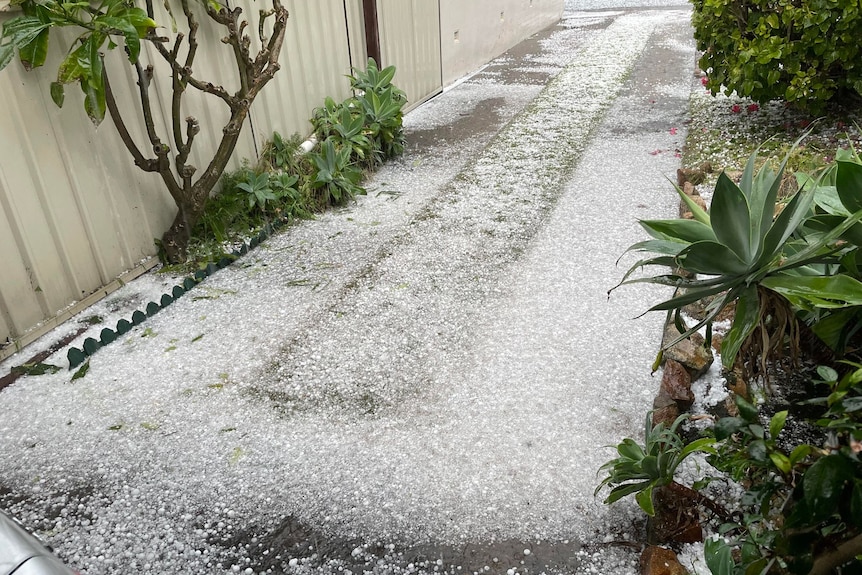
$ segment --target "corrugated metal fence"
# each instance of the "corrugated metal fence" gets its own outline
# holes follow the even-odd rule
[[[109,118],[96,130],[83,112],[79,89],[68,89],[64,109],[57,109],[47,92],[61,58],[59,42],[52,42],[52,53],[46,67],[27,73],[15,61],[0,74],[0,121],[0,267],[0,341],[16,341],[20,345],[65,318],[62,311],[75,302],[99,295],[117,278],[139,266],[152,266],[153,238],[160,237],[174,217],[175,207],[156,174],[145,174],[135,167]],[[234,168],[241,158],[254,158],[263,141],[275,130],[283,134],[309,133],[311,112],[327,96],[344,99],[349,93],[348,74],[354,57],[364,61],[349,50],[349,37],[358,50],[363,50],[360,0],[285,0],[290,15],[281,59],[282,69],[255,102],[250,119],[234,154]],[[202,161],[215,151],[228,113],[216,98],[189,93],[186,112],[199,118],[201,126],[191,163],[203,170]],[[213,49],[201,50],[195,65],[195,74],[231,89],[231,56],[212,28],[201,25],[200,45]],[[131,110],[129,128],[142,150],[147,141],[134,114],[139,112],[132,94],[137,88],[129,66],[123,63],[120,49],[107,54],[111,81],[122,109]],[[157,124],[167,142],[170,76],[160,58],[145,49],[141,59],[156,66],[151,93]],[[256,20],[258,7],[246,0],[246,12]],[[14,351],[15,345],[8,345],[0,357]]]
[[[153,239],[161,236],[174,217],[175,207],[157,175],[144,173],[135,167],[109,118],[96,130],[83,112],[80,90],[69,88],[62,111],[51,102],[48,89],[61,59],[60,44],[54,40],[46,67],[27,73],[15,61],[0,73],[0,214],[0,360],[155,263]],[[379,30],[380,64],[397,66],[396,84],[406,90],[411,108],[442,90],[445,65],[441,60],[441,21],[451,22],[458,17],[441,15],[441,0],[281,0],[290,13],[280,61],[283,67],[257,98],[232,160],[235,169],[243,158],[254,159],[265,140],[276,130],[284,135],[310,133],[309,117],[328,95],[338,100],[350,95],[347,75],[353,67],[363,67],[367,57],[364,9],[376,3],[378,21],[370,29]],[[190,93],[183,112],[197,117],[201,127],[190,162],[202,169],[219,141],[228,112],[218,98]],[[233,88],[232,58],[213,27],[202,24],[199,33],[200,49],[194,75]],[[163,61],[144,43],[141,60],[156,67],[151,94],[157,126],[169,142],[169,73]],[[120,49],[106,55],[112,85],[121,109],[138,113],[135,79]],[[480,13],[463,27],[480,38],[492,21]],[[143,128],[133,115],[127,124],[140,149],[148,148]],[[532,33],[558,19],[563,0],[534,0],[555,6]],[[500,4],[533,7],[533,0],[488,0],[486,9],[498,14]],[[248,0],[237,0],[251,20],[250,29],[256,30],[259,6]],[[15,14],[2,12],[9,2],[0,0],[0,23]],[[460,11],[453,0],[445,0],[448,12]],[[165,12],[156,21],[169,22]]]

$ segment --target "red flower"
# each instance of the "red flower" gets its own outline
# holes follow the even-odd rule
[[[676,135],[677,133],[677,128],[675,127],[671,127],[669,131],[670,135]]]
[[[747,110],[750,114],[759,110],[759,108],[758,104],[754,103],[747,106]]]
[[[741,106],[737,104],[734,104],[731,109],[731,111],[735,114],[737,114],[741,112],[742,110]]]
[[[701,83],[704,87],[705,86],[708,84],[708,78],[705,76],[701,78]]]

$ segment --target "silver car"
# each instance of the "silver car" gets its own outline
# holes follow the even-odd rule
[[[0,509],[0,575],[79,575],[62,564],[49,548],[36,537],[23,528],[19,523]]]

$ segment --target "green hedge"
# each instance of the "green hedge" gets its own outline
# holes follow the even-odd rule
[[[761,103],[775,99],[782,99],[814,112],[821,111],[829,101],[858,102],[862,91],[862,7],[859,2],[826,0],[692,0],[694,7],[693,22],[698,49],[704,52],[699,64],[708,75],[707,87],[715,94],[723,90],[729,95],[732,91]]]

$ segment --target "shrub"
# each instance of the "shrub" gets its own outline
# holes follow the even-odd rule
[[[387,159],[403,153],[404,140],[402,120],[406,97],[404,92],[391,83],[395,73],[395,66],[390,66],[380,70],[373,58],[369,58],[364,71],[357,70],[349,77],[355,96],[339,103],[330,98],[326,99],[323,106],[315,110],[311,122],[320,141],[331,140],[336,150],[348,149],[351,162],[370,169],[375,168]]]
[[[755,174],[756,150],[748,161],[739,186],[723,173],[718,178],[709,212],[704,211],[680,190],[676,189],[694,215],[692,220],[647,220],[639,222],[653,239],[632,245],[629,250],[660,254],[637,262],[627,273],[622,283],[646,282],[675,287],[679,291],[670,299],[649,308],[673,314],[678,325],[682,327],[681,308],[704,298],[712,298],[706,317],[666,346],[670,346],[705,326],[709,335],[713,321],[731,302],[736,305],[735,318],[721,345],[722,364],[731,370],[740,351],[748,367],[765,375],[769,358],[783,351],[788,339],[793,347],[798,345],[799,316],[837,353],[847,344],[815,325],[843,312],[855,312],[862,303],[862,285],[856,264],[857,238],[862,211],[859,193],[862,188],[862,167],[854,153],[841,152],[834,167],[819,179],[803,178],[804,187],[778,210],[778,191],[786,158],[776,174],[767,165]],[[670,267],[672,271],[645,278],[627,279],[644,265]]]
[[[853,149],[837,151],[835,163],[817,176],[798,175],[801,190],[784,204],[776,203],[780,176],[765,166],[756,174],[754,152],[738,185],[723,174],[718,179],[709,212],[702,210],[678,190],[696,219],[641,221],[652,239],[637,244],[631,249],[659,254],[636,263],[626,278],[642,265],[670,266],[673,272],[624,282],[649,282],[681,288],[672,298],[653,307],[679,316],[683,305],[713,295],[706,318],[680,337],[707,326],[729,302],[736,302],[735,319],[721,346],[724,367],[731,368],[738,353],[743,362],[756,360],[744,350],[759,349],[764,374],[775,358],[773,353],[789,346],[808,346],[801,350],[810,359],[812,342],[794,337],[781,326],[797,322],[817,336],[834,352],[829,364],[818,367],[816,380],[810,367],[800,372],[801,378],[827,390],[809,391],[769,416],[772,406],[760,408],[741,397],[735,398],[738,415],[718,419],[710,432],[713,442],[702,438],[686,445],[672,432],[662,444],[672,446],[671,454],[708,451],[707,461],[744,491],[735,508],[716,528],[721,537],[705,542],[705,560],[713,575],[858,573],[862,563],[862,362],[835,361],[835,357],[858,358],[862,296],[862,270],[857,263],[862,237],[862,162]],[[646,432],[646,449],[627,438],[616,448],[620,456],[601,467],[609,474],[599,487],[612,486],[607,503],[633,493],[646,512],[654,512],[646,490],[674,483],[674,465],[662,470],[646,458],[652,438],[669,434],[660,427]],[[688,499],[705,510],[713,510],[706,495]]]
[[[321,145],[321,152],[312,152],[310,156],[314,166],[313,176],[310,182],[310,187],[316,191],[318,204],[322,207],[342,204],[355,197],[367,193],[359,184],[362,177],[362,171],[351,164],[349,148],[343,147],[339,149],[332,138],[327,138]]]
[[[256,167],[245,164],[238,170],[224,175],[220,192],[212,196],[193,230],[194,248],[193,258],[199,260],[222,255],[222,244],[243,240],[249,232],[277,218],[309,218],[312,212],[343,203],[366,191],[360,184],[364,169],[373,169],[385,160],[403,152],[402,108],[406,100],[405,93],[391,83],[396,69],[391,66],[379,71],[373,59],[369,59],[367,69],[348,77],[357,95],[339,103],[328,97],[314,112],[311,122],[321,143],[317,149],[305,154],[300,151],[301,139],[297,134],[287,140],[276,131],[264,147]]]
[[[862,8],[859,3],[837,2],[825,0],[692,0],[694,7],[693,22],[698,49],[703,51],[699,66],[708,74],[707,87],[715,94],[722,90],[729,94],[733,92],[761,103],[775,99],[783,99],[816,112],[831,100],[862,95],[862,53],[858,39],[862,36]]]

